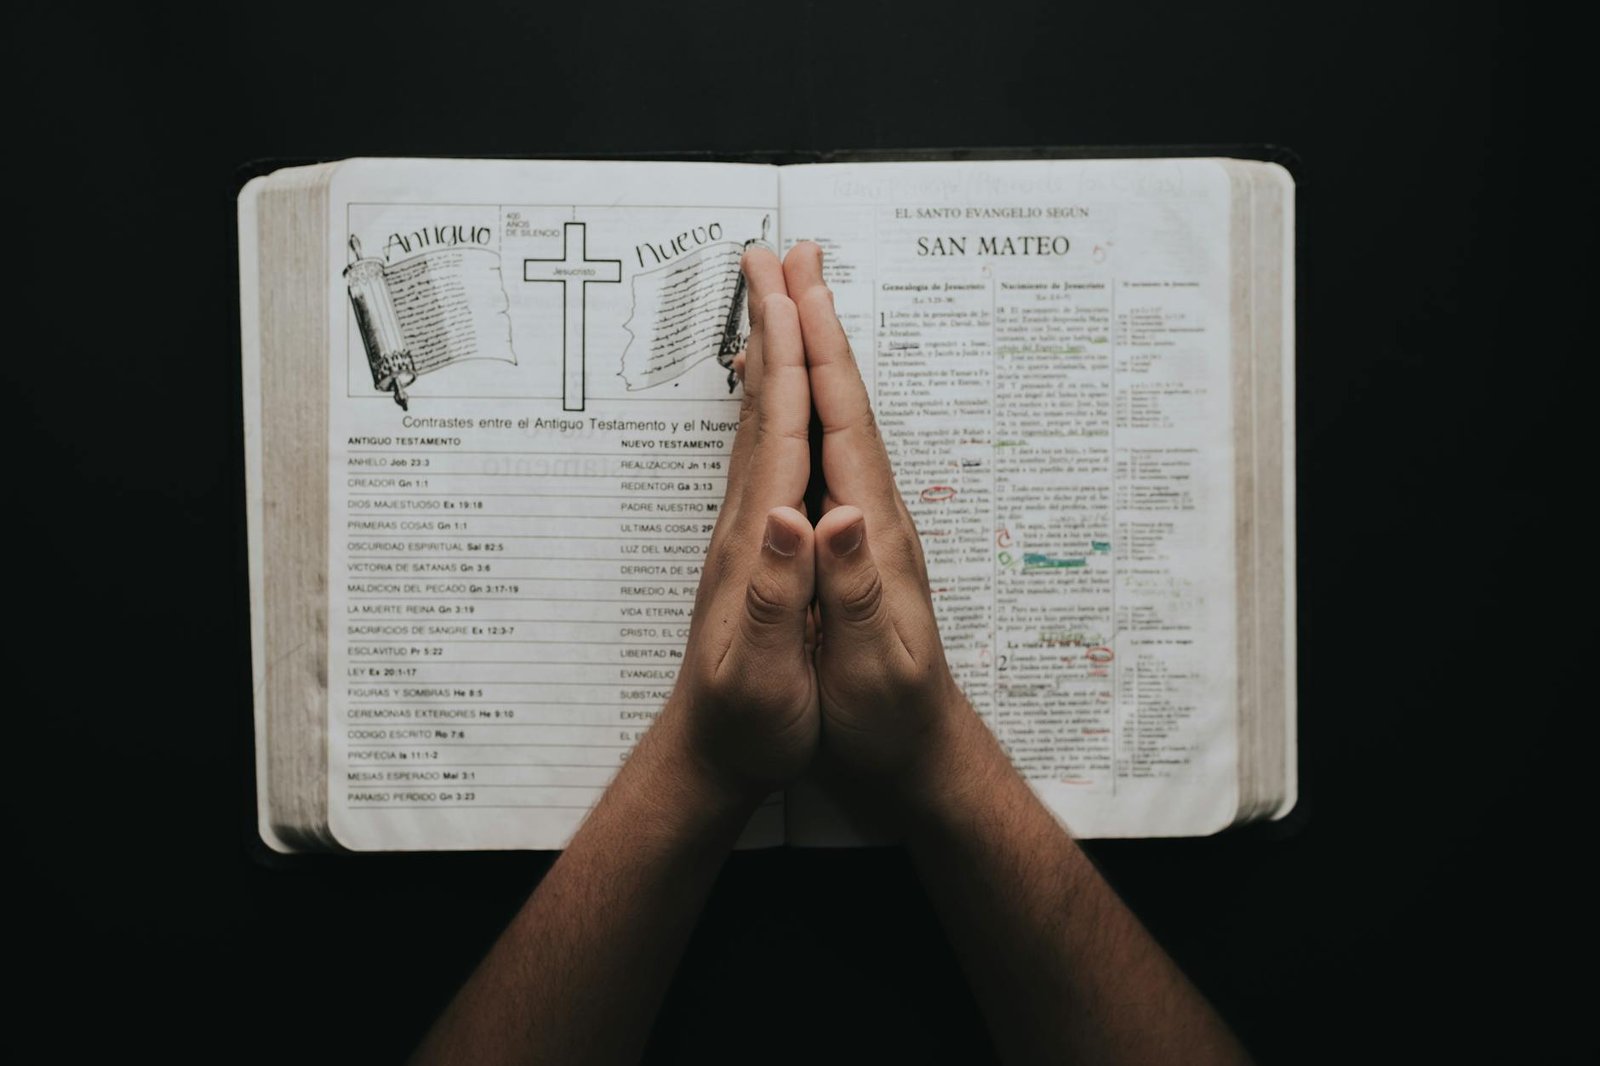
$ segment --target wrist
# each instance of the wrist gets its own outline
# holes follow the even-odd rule
[[[635,758],[644,757],[648,774],[673,793],[676,801],[698,818],[712,822],[735,821],[741,826],[771,790],[755,782],[744,780],[712,759],[695,737],[692,718],[687,707],[679,705],[675,696],[664,708],[658,720],[636,749]]]
[[[952,695],[936,713],[919,755],[907,768],[896,789],[898,812],[907,840],[973,816],[1010,781],[1019,779],[1009,759],[977,712],[952,683]]]

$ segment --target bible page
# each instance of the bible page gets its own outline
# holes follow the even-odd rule
[[[830,164],[784,168],[781,179],[784,246],[810,239],[824,248],[824,271],[861,368],[900,489],[923,541],[938,621],[953,675],[1032,787],[1075,834],[1088,837],[1197,835],[1228,826],[1237,812],[1235,555],[1230,368],[1230,182],[1216,160]],[[789,841],[819,845],[855,842],[860,833],[822,790],[803,786],[789,792]]]
[[[770,167],[676,163],[356,160],[340,165],[330,190],[328,634],[329,822],[337,841],[352,849],[561,848],[661,709],[678,675],[705,548],[722,503],[739,399],[731,365],[748,329],[739,261],[748,242],[777,238],[777,171]],[[755,814],[744,844],[781,842],[782,804],[776,796]]]

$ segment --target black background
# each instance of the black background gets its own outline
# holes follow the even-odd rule
[[[857,3],[585,5],[576,14],[528,3],[132,5],[104,14],[52,6],[15,15],[6,44],[14,185],[3,231],[17,275],[5,374],[14,618],[23,654],[13,662],[8,752],[22,768],[5,808],[21,831],[10,880],[40,894],[17,911],[15,937],[31,941],[23,1015],[73,1052],[154,1047],[163,1059],[383,1061],[403,1057],[550,862],[548,855],[339,858],[274,869],[251,858],[250,707],[233,199],[239,166],[258,158],[1003,146],[1275,143],[1299,153],[1301,690],[1309,817],[1294,836],[1092,844],[1091,853],[1139,914],[1265,1061],[1556,1056],[1574,1039],[1593,957],[1573,851],[1581,845],[1572,723],[1593,710],[1561,697],[1565,622],[1539,612],[1578,597],[1592,540],[1562,522],[1592,479],[1552,477],[1582,351],[1559,334],[1588,305],[1553,257],[1589,240],[1591,179],[1571,138],[1534,128],[1561,109],[1550,45],[1566,31],[1516,7],[1250,4]],[[776,852],[732,857],[695,935],[650,1045],[660,1059],[989,1061],[982,1022],[921,890],[898,852]]]

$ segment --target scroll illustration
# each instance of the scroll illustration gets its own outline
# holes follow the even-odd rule
[[[352,235],[348,243],[351,260],[343,272],[375,389],[390,393],[401,408],[410,409],[406,390],[421,376],[466,359],[484,358],[516,363],[511,337],[508,299],[502,285],[499,253],[489,248],[457,246],[435,249],[395,262],[363,256],[359,239]]]
[[[746,285],[740,266],[744,251],[753,244],[765,242],[770,219],[763,219],[761,238],[742,242],[726,241],[706,245],[680,260],[633,277],[633,313],[623,326],[632,336],[623,353],[620,375],[629,391],[649,389],[674,380],[705,359],[714,356],[726,372],[729,393],[738,383],[732,362],[747,340]]]

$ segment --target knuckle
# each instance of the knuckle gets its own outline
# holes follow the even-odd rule
[[[914,532],[902,526],[896,528],[885,540],[884,549],[890,563],[899,573],[913,573],[917,571],[919,563],[919,550],[918,539]]]
[[[780,580],[772,573],[757,570],[747,582],[745,600],[746,612],[752,621],[763,627],[775,627],[787,619],[791,612],[786,593]]]
[[[894,656],[888,667],[889,680],[897,692],[918,692],[927,687],[929,671],[925,665],[909,656]]]
[[[884,590],[882,579],[876,567],[868,567],[849,576],[840,591],[839,604],[842,613],[847,621],[858,624],[869,622],[876,618],[883,608]]]
[[[754,435],[758,448],[771,441],[792,440],[809,443],[808,428],[795,424],[776,424],[782,420],[763,418],[757,422]]]
[[[825,285],[820,282],[806,289],[799,299],[808,303],[831,310],[833,305],[832,295]]]
[[[735,544],[737,538],[731,530],[726,532],[719,531],[719,537],[715,537],[708,551],[707,565],[713,573],[722,574],[733,572],[742,553]]]

